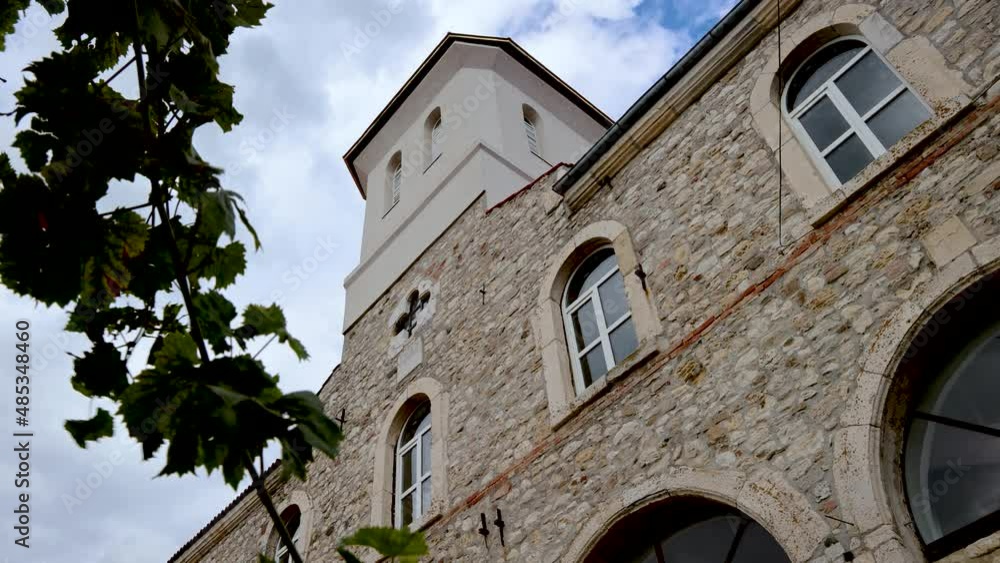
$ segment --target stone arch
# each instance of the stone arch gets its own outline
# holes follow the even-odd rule
[[[830,528],[824,519],[812,509],[810,502],[777,472],[764,472],[748,475],[738,471],[719,471],[691,468],[673,468],[670,474],[660,476],[641,485],[624,490],[605,502],[602,508],[587,521],[567,550],[561,561],[580,563],[614,524],[638,509],[660,502],[670,497],[702,497],[738,509],[756,521],[774,537],[794,562],[808,562],[830,534]]]
[[[791,124],[780,109],[781,86],[806,58],[837,37],[856,36],[869,43],[918,94],[934,113],[930,121],[934,126],[918,128],[913,134],[926,136],[968,103],[973,89],[964,79],[960,70],[951,68],[941,52],[923,35],[905,37],[870,4],[850,3],[822,11],[798,25],[787,24],[782,28],[780,57],[775,43],[763,68],[759,71],[750,95],[749,104],[753,125],[772,152],[783,151],[782,167],[795,194],[810,213],[814,223],[829,215],[843,199],[864,185],[877,173],[862,173],[852,182],[838,188],[828,186],[805,148],[793,134]],[[889,152],[888,162],[902,156],[903,148]],[[904,138],[899,147],[911,146],[915,143]]]
[[[888,557],[897,556],[907,560],[922,555],[922,544],[910,526],[911,516],[904,498],[898,493],[890,490],[890,484],[898,479],[884,447],[887,440],[885,423],[890,409],[890,394],[897,382],[896,373],[910,344],[922,329],[935,319],[941,308],[985,278],[1000,271],[1000,235],[974,246],[937,271],[937,275],[920,291],[898,307],[880,326],[876,338],[863,353],[853,392],[847,407],[841,416],[839,428],[834,437],[833,479],[843,513],[857,528],[860,533],[872,537],[872,549],[877,547]]]
[[[653,299],[645,284],[643,271],[630,234],[624,225],[616,221],[599,221],[584,227],[551,258],[550,264],[541,281],[534,322],[537,343],[542,354],[544,376],[551,420],[556,424],[571,407],[576,399],[565,333],[563,327],[562,302],[565,285],[577,266],[595,250],[610,244],[614,251],[623,277],[640,349],[661,334],[662,328]]]
[[[433,436],[431,448],[432,468],[431,481],[433,493],[433,500],[422,521],[415,523],[415,527],[421,527],[440,517],[444,507],[448,506],[448,483],[447,479],[448,459],[447,453],[448,431],[448,396],[439,382],[431,378],[420,378],[411,382],[386,413],[377,438],[374,460],[374,473],[371,522],[373,526],[392,526],[392,506],[394,490],[393,471],[396,443],[403,426],[416,407],[423,401],[429,401],[431,405],[431,425]]]
[[[276,506],[278,514],[283,516],[291,507],[297,507],[300,514],[301,543],[297,547],[303,560],[308,560],[313,528],[316,515],[311,499],[307,493],[300,489],[295,489],[284,501]],[[271,557],[278,544],[278,533],[273,523],[268,519],[268,524],[266,530],[259,543],[262,551]]]

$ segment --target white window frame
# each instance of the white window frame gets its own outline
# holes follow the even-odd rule
[[[603,246],[587,255],[569,277],[563,294],[563,320],[572,366],[574,385],[578,395],[584,392],[588,386],[584,383],[581,359],[600,344],[603,350],[607,369],[603,377],[616,366],[610,339],[610,333],[632,318],[631,304],[626,293],[626,313],[608,326],[598,292],[600,286],[620,271],[617,255],[612,246]],[[611,249],[615,259],[615,266],[585,291],[572,303],[567,303],[569,287],[583,265],[595,254],[606,249]],[[580,349],[574,333],[572,316],[589,302],[593,302],[599,335],[595,341]],[[591,384],[596,383],[597,377]]]
[[[442,125],[442,119],[439,114],[431,128],[430,139],[430,162],[432,163],[437,160],[437,158],[441,156],[442,152],[441,146],[442,142],[441,135],[443,134]]]
[[[791,76],[782,93],[781,102],[781,110],[791,124],[793,130],[807,152],[817,165],[822,176],[830,186],[836,188],[843,185],[825,158],[853,135],[857,136],[871,154],[873,162],[886,153],[890,147],[885,147],[865,122],[898,97],[908,90],[928,112],[929,116],[933,116],[933,111],[889,62],[862,36],[853,35],[838,38],[824,44],[800,65]],[[869,52],[874,53],[901,83],[863,115],[859,114],[836,85],[836,80],[854,66]],[[855,41],[863,43],[865,47],[842,67],[823,83],[793,110],[788,111],[788,99],[789,87],[795,78],[811,60],[831,45],[843,41]],[[821,151],[798,119],[824,98],[829,99],[847,123],[848,129]]]
[[[422,473],[423,463],[423,440],[433,440],[430,432],[432,427],[431,410],[425,415],[426,427],[419,427],[414,437],[405,443],[401,443],[402,432],[398,438],[395,459],[395,467],[394,524],[396,528],[402,528],[403,524],[402,500],[406,495],[414,493],[414,513],[412,522],[418,522],[427,512],[430,507],[423,507],[422,484],[430,480],[433,470],[433,465],[429,463],[429,469],[426,473]],[[403,491],[403,477],[402,473],[403,463],[403,456],[411,450],[415,450],[413,458],[417,473],[417,480],[408,488]],[[403,426],[404,431],[410,421],[409,417]],[[431,494],[433,500],[434,493],[432,485]]]
[[[285,563],[291,559],[282,559],[283,557],[287,558],[289,554],[288,546],[286,546],[279,536],[274,554],[274,561],[277,563]],[[299,524],[296,528],[292,535],[292,542],[296,547],[297,551],[301,549],[301,533],[303,528],[301,518],[301,512],[298,516],[299,520]],[[287,526],[287,522],[283,524]]]
[[[534,155],[541,157],[538,142],[537,127],[533,120],[528,115],[524,115],[523,119],[529,150]]]
[[[391,188],[392,200],[390,205],[390,209],[398,203],[399,203],[401,194],[402,168],[402,163],[393,168],[391,179]]]

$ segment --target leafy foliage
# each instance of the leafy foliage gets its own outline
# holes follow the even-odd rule
[[[235,30],[259,25],[272,5],[263,0],[104,0],[99,10],[80,0],[36,0],[49,14],[66,14],[55,33],[63,49],[30,64],[12,116],[21,128],[14,142],[29,172],[16,173],[7,154],[0,154],[0,281],[14,292],[48,305],[71,308],[66,330],[86,335],[92,348],[74,362],[73,388],[86,397],[111,400],[129,435],[141,444],[145,460],[167,448],[163,476],[217,470],[235,488],[269,442],[280,443],[283,470],[303,480],[315,450],[334,457],[343,435],[314,392],[282,393],[277,378],[249,352],[274,339],[290,348],[301,361],[309,357],[304,347],[289,331],[279,305],[246,305],[241,316],[224,292],[246,271],[246,246],[236,238],[243,232],[261,249],[241,195],[222,186],[221,171],[204,160],[194,146],[195,130],[210,123],[228,132],[243,119],[233,105],[234,87],[219,80],[218,58],[226,53]],[[407,562],[427,550],[419,536],[392,530],[362,530],[346,544],[373,547]],[[114,415],[103,408],[88,420],[68,420],[64,426],[80,446],[114,434]],[[0,7],[0,52],[22,13],[30,7],[30,0],[9,0]],[[111,182],[125,182],[133,190],[145,190],[145,205],[115,208],[108,197]],[[129,370],[139,341],[151,342],[149,355],[137,374]],[[139,96],[129,98],[117,84],[131,75],[139,79]]]
[[[375,528],[361,528],[353,535],[343,539],[341,543],[345,546],[363,546],[375,549],[384,556],[394,558],[402,563],[414,563],[418,561],[420,556],[427,554],[427,547],[423,536],[418,532],[412,532],[407,529]],[[349,563],[353,563],[358,560],[342,546],[337,552]]]

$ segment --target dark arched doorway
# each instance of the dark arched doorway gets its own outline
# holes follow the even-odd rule
[[[585,559],[585,563],[790,563],[790,559],[769,532],[742,512],[717,502],[696,498],[672,499],[639,509],[614,524]]]

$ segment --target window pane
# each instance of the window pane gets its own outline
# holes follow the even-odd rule
[[[423,435],[421,442],[421,475],[428,475],[431,471],[431,433],[429,432]]]
[[[750,522],[745,530],[733,559],[731,563],[750,563],[769,562],[788,561],[787,556],[780,546],[764,528],[755,522]]]
[[[821,151],[829,147],[831,143],[842,136],[848,129],[849,125],[834,104],[828,97],[823,97],[798,119],[816,146]]]
[[[617,272],[601,285],[598,290],[600,295],[601,305],[607,325],[611,325],[629,312],[629,308],[623,278],[621,272]]]
[[[598,338],[600,333],[596,318],[596,311],[594,307],[593,302],[588,300],[584,305],[571,315],[574,333],[579,351],[583,349]]]
[[[829,79],[863,49],[865,45],[859,41],[838,41],[824,48],[807,62],[795,75],[789,84],[787,98],[789,111],[793,109],[799,105]]]
[[[886,98],[900,84],[899,80],[874,52],[869,51],[854,65],[836,80],[837,86],[859,114],[863,116],[879,102]]]
[[[925,543],[936,540],[1000,509],[1000,439],[976,432],[916,419],[912,424],[904,458],[906,487],[913,516]]]
[[[431,480],[427,479],[422,483],[421,488],[422,513],[425,514],[427,513],[431,505],[432,499]]]
[[[402,455],[402,468],[400,476],[402,480],[401,487],[402,491],[404,491],[411,487],[415,481],[415,470],[413,456],[414,458],[415,449],[411,449]]]
[[[589,387],[593,382],[606,374],[607,370],[603,346],[599,345],[584,356],[580,360],[583,375],[583,379],[585,387]]]
[[[1000,429],[1000,410],[997,406],[997,397],[1000,397],[1000,379],[997,375],[997,369],[1000,364],[1000,325],[995,325],[985,331],[957,355],[931,388],[926,398],[920,403],[918,410],[984,426]]]
[[[416,435],[418,431],[430,425],[430,403],[425,401],[415,409],[408,419],[401,434],[399,444],[400,446],[405,445],[411,441]]]
[[[414,497],[416,493],[415,492],[408,495],[404,496],[401,502],[402,520],[402,525],[406,526],[413,522],[414,518]]]
[[[848,181],[874,159],[863,143],[856,135],[852,135],[825,158],[842,184]]]
[[[673,535],[662,544],[664,556],[667,563],[717,562],[721,563],[725,562],[735,536],[741,522],[739,518],[730,516],[712,518],[689,526]]]
[[[630,318],[614,330],[610,335],[613,354],[616,364],[620,362],[637,348],[637,339],[632,319]]]
[[[867,123],[884,147],[888,149],[916,127],[930,117],[928,110],[923,106],[911,91],[906,90],[870,118]]]
[[[601,278],[618,265],[613,251],[609,247],[596,252],[584,261],[574,274],[568,285],[566,300],[566,304],[573,304],[581,295],[585,291],[591,287]]]

